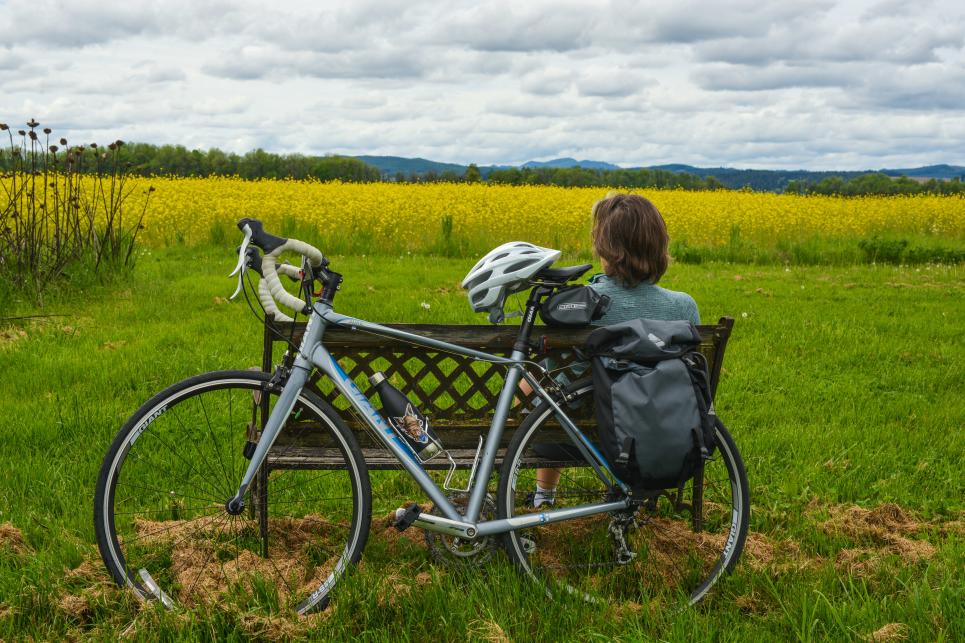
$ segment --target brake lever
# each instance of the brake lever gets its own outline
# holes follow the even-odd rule
[[[230,273],[229,277],[238,274],[238,284],[236,290],[228,299],[233,299],[243,290],[244,282],[244,278],[247,268],[247,250],[251,240],[252,234],[252,228],[246,223],[243,228],[245,234],[243,242],[239,249],[239,260],[234,270]]]
[[[261,277],[263,277],[262,264],[262,256],[259,250],[256,246],[252,245],[247,249],[246,264],[246,268],[249,270],[253,270]]]

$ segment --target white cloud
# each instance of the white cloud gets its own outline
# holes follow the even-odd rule
[[[255,146],[279,152],[389,154],[458,162],[503,163],[567,156],[604,160],[628,166],[678,162],[708,165],[858,169],[946,162],[965,165],[965,6],[949,0],[913,5],[895,0],[775,3],[746,0],[668,3],[649,0],[438,2],[418,0],[264,3],[167,1],[7,0],[0,13],[0,121],[15,124],[33,117],[76,140],[133,140],[247,151]]]
[[[523,75],[519,82],[520,89],[531,94],[546,96],[551,96],[561,94],[567,91],[573,85],[573,72],[569,69],[558,65],[553,67],[538,69]]]
[[[588,68],[577,82],[579,93],[584,96],[591,96],[620,98],[637,94],[656,81],[645,74],[636,70],[624,67]]]

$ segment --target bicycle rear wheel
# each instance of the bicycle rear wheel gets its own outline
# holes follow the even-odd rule
[[[748,484],[741,456],[725,428],[717,431],[717,449],[700,474],[680,488],[643,494],[629,511],[615,514],[601,514],[508,533],[505,542],[509,556],[524,573],[545,584],[549,594],[562,591],[592,600],[624,600],[643,604],[686,605],[697,603],[721,576],[736,564],[746,539],[749,513]],[[504,518],[551,509],[601,502],[608,499],[608,491],[545,405],[538,406],[516,431],[502,465],[497,503],[500,516]],[[591,380],[585,378],[566,389],[571,398],[564,408],[591,439],[596,439]],[[561,472],[553,506],[532,507],[537,475],[544,481],[549,469]],[[615,531],[624,537],[626,549],[620,549]],[[628,561],[627,549],[636,556]]]
[[[349,565],[358,561],[368,535],[371,507],[368,472],[353,435],[331,407],[311,392],[303,391],[245,500],[247,509],[240,515],[229,515],[225,502],[234,495],[248,465],[246,443],[254,441],[281,389],[269,385],[269,375],[245,370],[203,374],[174,385],[148,401],[122,427],[103,462],[95,495],[95,527],[102,558],[117,583],[128,586],[141,598],[176,605],[195,606],[218,601],[227,594],[274,596],[279,604],[304,614],[324,607],[333,586]]]

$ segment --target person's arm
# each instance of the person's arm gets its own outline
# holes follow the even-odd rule
[[[699,310],[695,300],[689,295],[685,294],[683,299],[684,309],[684,316],[681,318],[690,320],[693,324],[697,325],[701,324]]]

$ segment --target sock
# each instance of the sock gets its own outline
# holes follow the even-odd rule
[[[551,505],[555,504],[555,489],[544,489],[537,483],[534,497],[533,506],[538,507],[545,503]]]

